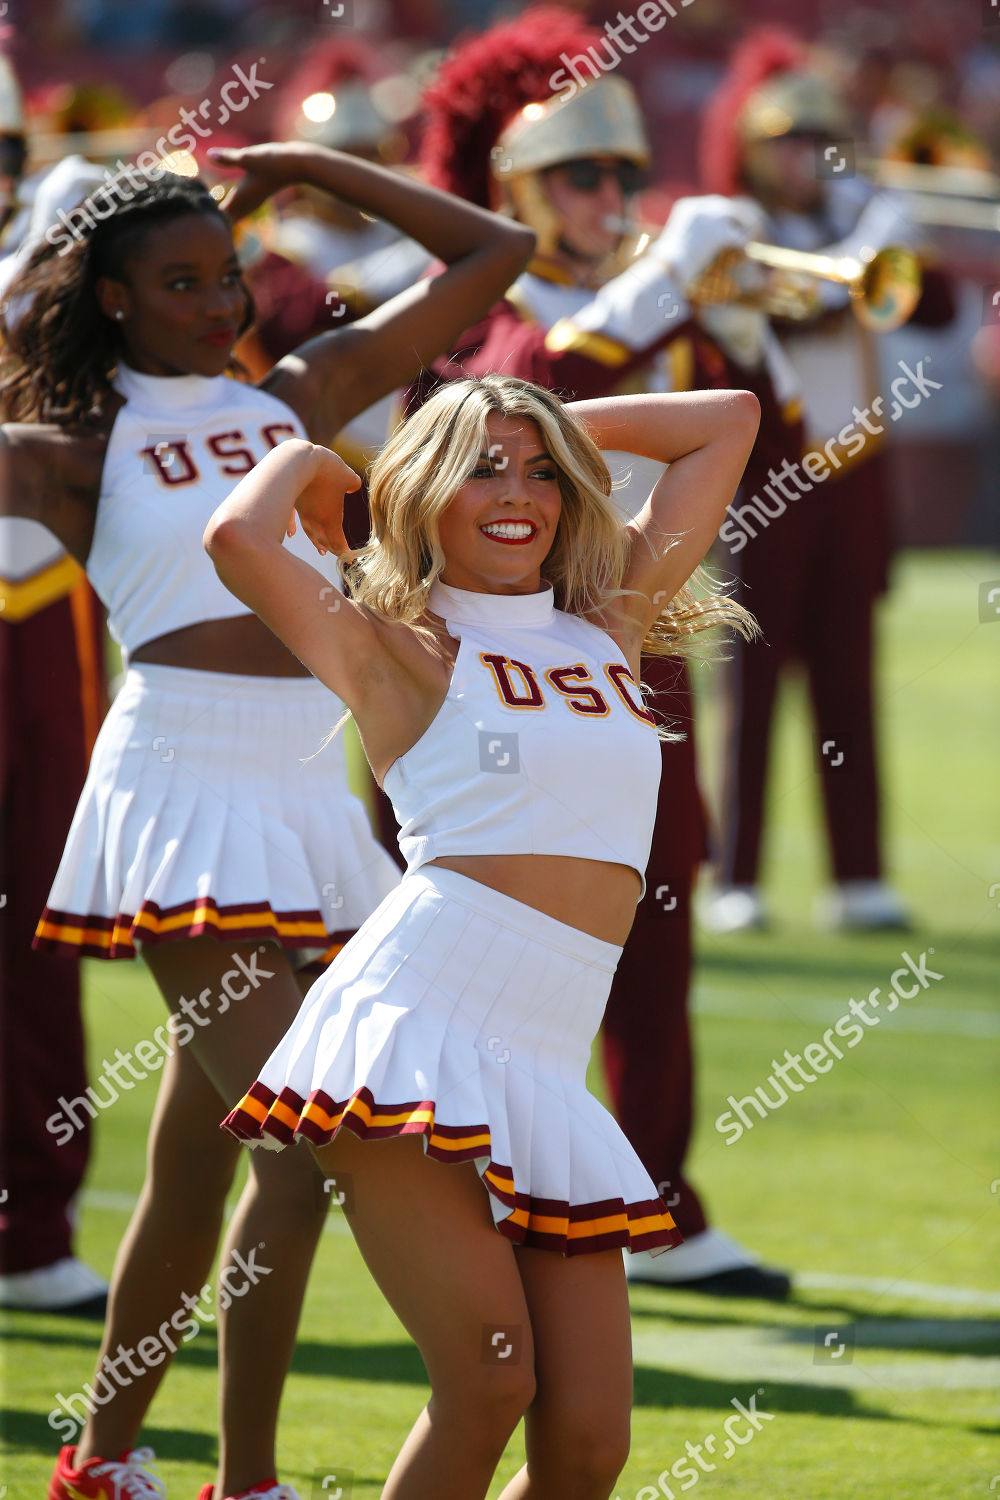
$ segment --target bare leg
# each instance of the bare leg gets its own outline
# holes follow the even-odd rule
[[[365,1143],[344,1128],[335,1141],[315,1152],[324,1174],[349,1188],[345,1209],[356,1241],[378,1285],[421,1351],[432,1387],[432,1397],[411,1430],[388,1476],[381,1500],[482,1500],[508,1440],[534,1394],[532,1335],[514,1248],[494,1227],[487,1194],[472,1163],[448,1165],[425,1158],[420,1138],[406,1136]]]
[[[220,1351],[220,1464],[215,1493],[222,1496],[244,1489],[275,1472],[275,1437],[281,1392],[291,1355],[308,1274],[324,1219],[321,1185],[309,1152],[299,1145],[276,1155],[262,1153],[251,1157],[250,1173],[222,1251],[218,1312]],[[152,1186],[160,1230],[155,1249],[155,1267],[177,1256],[185,1213],[193,1197],[192,1178],[202,1158],[225,1152],[229,1170],[215,1212],[211,1252],[217,1243],[224,1199],[240,1148],[218,1127],[223,1115],[245,1092],[297,1013],[302,995],[286,956],[274,945],[220,943],[212,938],[196,938],[147,950],[146,960],[171,1009],[184,1014],[194,1034],[183,1049],[185,1066],[198,1066],[205,1091],[204,1109],[183,1134],[183,1152],[174,1114],[159,1121],[158,1137],[176,1146],[177,1170],[169,1180]],[[118,1263],[115,1276],[134,1303],[131,1287],[153,1282],[156,1299],[145,1303],[140,1338],[157,1330],[150,1309],[163,1307],[165,1319],[182,1306],[179,1291],[198,1293],[212,1256],[190,1284],[162,1287],[146,1260],[153,1246],[144,1235]],[[108,1420],[81,1451],[78,1463],[95,1454],[114,1455],[132,1444],[154,1387],[145,1377],[125,1434],[116,1414],[118,1397],[103,1410]],[[229,988],[247,991],[240,1000],[226,999],[225,974],[235,974]],[[161,1379],[170,1356],[156,1372]],[[121,1337],[109,1328],[109,1340]]]
[[[220,1256],[219,1335],[220,1379],[220,1456],[215,1492],[220,1497],[245,1489],[276,1472],[275,1444],[280,1399],[292,1353],[308,1276],[326,1213],[321,1179],[307,1147],[299,1145],[274,1154],[263,1149],[251,1153],[248,1181],[235,1210]],[[248,1088],[298,1012],[303,995],[286,955],[273,945],[224,944],[202,938],[197,985],[189,964],[179,962],[168,946],[159,950],[150,965],[170,1007],[177,1010],[182,996],[210,991],[209,1024],[197,1027],[190,1046],[225,1103],[213,1126],[220,1136],[219,1121]],[[233,989],[250,991],[240,999],[226,1002],[223,979],[240,957]],[[221,1295],[228,1268],[233,1268],[227,1296]],[[254,1281],[242,1267],[253,1266]]]
[[[223,1103],[188,1048],[172,1052],[165,1064],[149,1138],[146,1181],[117,1255],[111,1282],[107,1319],[94,1390],[97,1397],[112,1389],[114,1393],[88,1420],[77,1445],[76,1466],[96,1456],[115,1457],[136,1444],[141,1423],[171,1360],[167,1339],[179,1344],[185,1327],[171,1328],[170,1321],[179,1308],[184,1314],[183,1293],[199,1299],[216,1252],[226,1198],[238,1157],[239,1145],[216,1128]],[[154,1365],[135,1356],[140,1341],[156,1337],[167,1353],[162,1363]],[[115,1362],[109,1375],[105,1357]],[[210,1316],[211,1303],[201,1303]]]
[[[220,1258],[220,1266],[239,1265],[238,1256],[269,1271],[220,1317],[220,1456],[216,1496],[238,1493],[276,1472],[275,1446],[278,1414],[283,1387],[292,1357],[307,1281],[330,1200],[322,1197],[322,1179],[306,1146],[298,1145],[276,1154],[260,1149],[251,1154],[248,1182],[234,1213]],[[242,1275],[233,1278],[237,1292],[248,1280]],[[229,1107],[241,1096],[232,1095]]]
[[[626,1284],[620,1250],[609,1250],[568,1259],[549,1251],[519,1248],[516,1255],[534,1335],[537,1394],[525,1418],[527,1464],[503,1490],[501,1500],[606,1500],[628,1456],[632,1382],[631,1336]]]

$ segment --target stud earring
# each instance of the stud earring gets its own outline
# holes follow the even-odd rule
[[[116,320],[122,320],[124,317],[124,313],[122,309],[118,309],[115,313]]]

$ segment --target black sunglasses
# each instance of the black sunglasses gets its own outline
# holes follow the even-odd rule
[[[591,158],[579,158],[559,164],[558,169],[564,172],[570,186],[577,191],[592,193],[597,191],[606,174],[616,178],[624,195],[629,196],[637,190],[642,178],[641,170],[635,163],[624,159],[606,164]]]
[[[19,178],[22,174],[27,154],[27,145],[22,135],[2,133],[0,137],[0,175]]]

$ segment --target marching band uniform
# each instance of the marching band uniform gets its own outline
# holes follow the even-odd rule
[[[407,873],[308,994],[299,1016],[225,1124],[239,1139],[281,1147],[300,1137],[324,1145],[344,1126],[365,1140],[419,1132],[426,1155],[443,1162],[474,1161],[490,1199],[495,1227],[513,1242],[573,1255],[612,1247],[661,1251],[681,1242],[677,1226],[617,1123],[586,1089],[587,1064],[620,949],[469,878],[429,862],[447,855],[501,853],[553,854],[630,864],[641,875],[647,860],[660,768],[655,722],[613,640],[592,623],[554,608],[551,586],[531,595],[500,596],[458,590],[438,582],[427,602],[460,644],[448,693],[433,723],[384,777],[400,826]]]
[[[0,743],[0,908],[0,970],[3,976],[2,1026],[4,1069],[2,1204],[0,1211],[0,1304],[104,1317],[107,1283],[73,1255],[73,1206],[90,1158],[90,1117],[65,1145],[44,1127],[60,1096],[75,1098],[87,1089],[78,968],[52,954],[31,952],[35,924],[60,856],[106,705],[103,613],[81,569],[46,528],[25,518],[0,518],[0,699],[3,709]],[[19,215],[11,219],[0,264],[0,290],[4,290],[54,218],[56,207],[70,208],[102,174],[77,156],[21,184]],[[0,126],[11,130],[21,124],[14,76],[0,57]]]
[[[717,931],[759,925],[766,917],[757,891],[771,719],[782,668],[796,660],[806,668],[812,707],[834,887],[824,896],[819,914],[832,926],[880,927],[906,925],[906,907],[883,878],[871,668],[875,601],[886,589],[891,554],[891,500],[885,433],[892,403],[881,399],[873,337],[850,313],[847,287],[819,281],[817,317],[802,323],[783,322],[777,329],[782,353],[793,373],[802,408],[763,416],[760,439],[720,537],[727,545],[739,581],[738,597],[760,622],[764,643],[736,642],[724,676],[727,698],[724,782],[716,891],[704,915]],[[764,210],[750,166],[756,145],[790,133],[805,133],[816,140],[817,159],[847,171],[836,144],[820,159],[822,140],[840,143],[851,133],[842,104],[821,78],[809,72],[803,49],[791,39],[774,34],[753,38],[734,57],[727,77],[706,114],[703,148],[707,184],[745,225],[748,237],[807,251],[852,257],[891,244],[910,245],[915,232],[896,200],[858,179],[831,177],[816,213]],[[764,313],[732,307],[705,308],[700,320],[738,367],[758,363],[754,341],[768,330]],[[796,464],[806,453],[824,453],[833,472],[805,493],[786,487],[775,493],[774,471],[785,458]],[[949,299],[933,286],[916,313],[918,321],[947,321]]]
[[[416,382],[406,403],[420,402],[440,380],[499,371],[537,382],[572,400],[623,391],[689,389],[706,369],[722,383],[724,364],[693,323],[673,265],[692,273],[734,240],[721,221],[705,220],[659,238],[642,257],[611,262],[595,287],[572,282],[552,255],[560,230],[539,174],[546,166],[605,152],[644,166],[650,155],[637,102],[628,83],[608,76],[588,86],[563,105],[553,98],[549,79],[561,50],[581,51],[592,37],[575,18],[563,18],[563,33],[542,29],[530,11],[520,20],[475,38],[450,59],[427,94],[424,168],[432,183],[484,204],[498,197],[538,232],[538,254],[501,301]],[[662,773],[644,895],[615,973],[601,1032],[605,1071],[615,1114],[686,1238],[683,1248],[654,1262],[639,1253],[626,1261],[629,1278],[676,1282],[713,1291],[742,1290],[749,1295],[786,1296],[788,1277],[758,1265],[747,1251],[707,1224],[704,1209],[683,1168],[693,1117],[692,1057],[687,1004],[691,967],[691,895],[697,866],[707,855],[706,819],[697,780],[690,681],[683,660],[656,657],[643,660],[643,681],[660,718],[686,738],[660,744]],[[663,467],[634,455],[605,453],[623,515],[634,514],[645,501]],[[767,381],[760,381],[761,400],[774,400]]]
[[[335,742],[309,760],[339,716],[341,703],[313,678],[265,678],[144,664],[131,666],[98,738],[89,773],[35,939],[35,949],[112,959],[130,957],[143,946],[201,934],[279,942],[297,968],[324,964],[398,880],[392,861],[372,837],[363,807],[349,790],[342,748]],[[250,613],[219,581],[201,543],[204,526],[235,483],[277,442],[306,435],[297,415],[278,398],[225,377],[152,377],[122,364],[112,383],[126,401],[117,413],[107,448],[88,572],[108,611],[109,629],[127,658],[143,643],[197,622]],[[298,532],[284,544],[327,574],[332,598],[340,587],[337,569]]]
[[[417,282],[430,269],[433,258],[424,247],[385,221],[370,219],[327,195],[300,188],[266,235],[271,260],[251,271],[250,283],[256,299],[262,283],[276,282],[264,292],[272,312],[257,319],[255,336],[272,364],[310,334],[348,325]],[[372,87],[381,72],[374,48],[358,39],[337,38],[320,45],[284,85],[279,106],[284,136],[390,163],[399,160],[407,143],[378,106]],[[390,393],[353,418],[337,436],[336,451],[355,467],[364,466],[383,444],[390,426],[398,415],[395,399]],[[289,291],[295,296],[291,267],[301,275],[296,301],[302,320],[309,313],[309,285],[321,291],[313,328],[304,328],[290,347]]]
[[[0,698],[4,706],[0,761],[3,836],[0,929],[0,968],[3,972],[4,1144],[0,1303],[103,1315],[106,1283],[73,1258],[71,1212],[89,1160],[90,1132],[85,1127],[64,1147],[44,1128],[58,1098],[82,1095],[87,1086],[78,969],[51,954],[31,953],[32,934],[61,852],[105,705],[102,614],[81,570],[43,527],[15,517],[0,519]]]

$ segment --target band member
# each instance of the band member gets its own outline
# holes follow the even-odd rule
[[[793,412],[766,411],[757,449],[720,540],[740,580],[739,598],[757,613],[766,645],[737,645],[725,678],[728,708],[724,787],[716,890],[706,910],[706,922],[720,932],[760,926],[768,917],[759,888],[765,787],[774,703],[782,671],[793,662],[802,666],[808,680],[833,879],[818,908],[819,919],[836,928],[904,927],[907,907],[884,876],[873,708],[873,630],[876,602],[885,589],[891,547],[890,484],[887,452],[893,401],[880,388],[874,337],[852,316],[847,286],[816,280],[816,316],[799,323],[781,321],[778,337],[801,393],[805,429],[799,429]],[[914,240],[914,231],[899,201],[853,174],[850,120],[837,93],[815,70],[804,47],[786,34],[764,31],[738,49],[705,117],[701,156],[709,205],[743,225],[745,237],[808,251],[854,256]],[[772,335],[765,314],[751,307],[704,308],[699,319],[733,365],[736,384],[761,362],[762,341]],[[927,291],[914,317],[926,323],[948,321],[952,307],[940,278],[926,277]],[[824,479],[802,489],[781,465],[799,463],[805,453],[822,456]]]
[[[421,157],[428,180],[477,203],[497,207],[531,225],[539,238],[535,258],[499,302],[418,383],[409,405],[444,378],[498,371],[529,378],[567,396],[588,397],[620,391],[685,389],[708,366],[724,379],[724,364],[692,320],[678,280],[696,273],[745,236],[723,217],[691,214],[635,259],[636,239],[625,235],[631,198],[651,157],[640,109],[631,87],[616,75],[588,84],[565,100],[556,88],[560,57],[584,56],[603,36],[564,11],[542,7],[457,46],[425,94],[426,130]],[[622,1127],[670,1207],[686,1241],[671,1257],[629,1256],[628,1277],[711,1292],[782,1298],[790,1281],[706,1221],[705,1208],[683,1169],[693,1118],[693,1071],[688,1005],[691,964],[691,893],[697,866],[707,853],[705,816],[696,773],[692,697],[684,661],[652,656],[642,666],[657,712],[684,737],[661,743],[663,771],[644,896],[615,974],[602,1031],[605,1071],[613,1106]],[[621,452],[607,457],[617,484],[615,498],[627,514],[638,514],[662,468],[639,456]],[[766,371],[747,378],[765,404],[775,400]]]
[[[114,1269],[105,1337],[83,1434],[62,1448],[49,1500],[99,1500],[162,1493],[149,1449],[134,1446],[146,1411],[179,1341],[198,1325],[177,1312],[197,1299],[216,1253],[237,1148],[217,1127],[221,1100],[239,1096],[297,1010],[306,985],[298,971],[328,959],[397,881],[397,870],[373,837],[337,746],[310,759],[339,709],[323,685],[220,585],[200,545],[205,522],[242,475],[288,437],[330,439],[345,421],[414,373],[507,285],[531,252],[529,232],[367,163],[319,147],[271,145],[218,153],[219,164],[247,169],[230,206],[235,218],[292,181],[308,181],[400,226],[445,264],[442,273],[347,330],[309,341],[256,388],[226,377],[234,342],[252,314],[226,215],[200,181],[161,171],[95,194],[40,248],[9,293],[25,310],[4,329],[0,510],[45,523],[89,573],[128,661],[127,679],[100,732],[87,780],[35,939],[39,950],[116,959],[140,953],[170,1009],[143,1066],[163,1073],[151,1134],[148,1177]],[[276,1495],[274,1445],[278,1408],[305,1285],[326,1204],[308,1153],[256,1162],[223,1244],[219,1302],[222,1427],[218,1476],[202,1500]],[[82,1115],[114,1103],[120,1063],[46,1125],[71,1139]],[[117,1381],[110,1351],[137,1348],[158,1329],[160,1358],[139,1378]],[[260,1258],[269,1272],[248,1297],[222,1296],[235,1270]],[[337,573],[318,579],[324,616],[340,608]],[[65,1414],[52,1424],[67,1439],[80,1423]]]
[[[78,1098],[87,1088],[78,967],[55,955],[31,952],[33,931],[63,847],[106,702],[102,611],[80,568],[48,530],[30,519],[0,518],[0,756],[0,970],[3,974],[1,1027],[4,1064],[0,1228],[0,1305],[104,1318],[108,1283],[74,1254],[73,1208],[90,1158],[90,1117],[63,1148],[44,1126],[61,1097]],[[24,180],[22,175],[27,153],[19,85],[8,60],[0,54],[0,291],[4,290],[60,207],[69,208],[101,175],[77,156]]]
[[[351,709],[374,774],[394,800],[408,872],[310,992],[299,1015],[225,1123],[239,1138],[283,1146],[304,1138],[341,1201],[363,1257],[423,1355],[433,1391],[389,1473],[383,1495],[484,1495],[513,1428],[525,1416],[527,1463],[504,1492],[605,1500],[627,1456],[632,1385],[630,1321],[621,1250],[667,1250],[681,1238],[668,1209],[619,1127],[586,1088],[586,1066],[617,961],[641,896],[661,770],[656,727],[638,686],[640,652],[672,652],[710,621],[749,624],[722,596],[699,599],[688,584],[736,487],[756,431],[759,403],[746,391],[605,398],[564,407],[549,391],[506,375],[447,383],[395,432],[370,473],[372,539],[345,568],[350,596],[332,616],[318,602],[319,574],[281,546],[287,529],[301,525],[320,553],[344,554],[342,494],[360,481],[335,454],[309,443],[290,443],[265,458],[212,517],[205,543],[221,578]],[[614,445],[669,465],[637,519],[624,524],[600,450]]]
[[[271,246],[324,282],[339,283],[348,303],[367,310],[412,284],[431,264],[425,248],[386,222],[374,222],[349,206],[319,195],[306,188],[297,190],[286,202],[270,236]],[[406,152],[406,138],[379,106],[377,85],[384,77],[375,47],[359,38],[338,37],[320,44],[284,84],[278,106],[283,136],[337,149],[389,166],[399,166]]]
[[[384,221],[374,221],[349,205],[302,184],[289,196],[263,236],[269,252],[247,272],[257,311],[255,327],[241,343],[240,356],[260,377],[296,343],[313,333],[349,324],[415,283],[429,270],[431,259],[424,246]],[[383,73],[375,47],[360,38],[338,36],[318,45],[283,85],[277,108],[282,137],[307,141],[401,169],[399,165],[406,148],[406,138],[378,106],[376,85]],[[353,420],[337,437],[337,449],[351,465],[367,464],[384,441],[399,409],[390,395]]]

